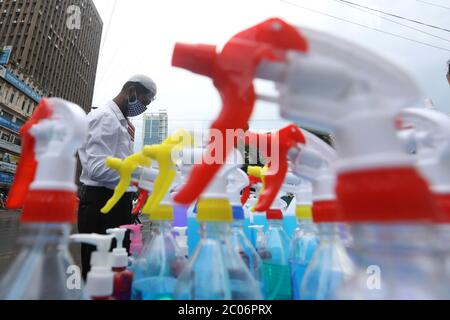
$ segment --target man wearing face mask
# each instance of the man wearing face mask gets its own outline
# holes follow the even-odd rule
[[[89,132],[87,140],[84,145],[79,151],[79,155],[82,166],[82,173],[80,179],[82,185],[79,192],[80,202],[78,216],[78,232],[83,233],[92,233],[105,234],[107,229],[132,224],[132,192],[126,193],[110,213],[106,215],[102,214],[100,210],[112,196],[114,189],[120,180],[118,172],[105,166],[105,160],[109,157],[123,159],[133,154],[134,150],[135,129],[129,119],[131,117],[136,117],[142,114],[147,110],[147,106],[155,99],[157,88],[153,80],[143,75],[136,75],[126,82],[118,96],[104,106],[93,111],[88,115],[89,127]],[[90,269],[90,256],[95,247],[88,245],[82,245],[81,249],[82,271],[84,279]],[[129,243],[128,237],[123,243],[128,249]]]

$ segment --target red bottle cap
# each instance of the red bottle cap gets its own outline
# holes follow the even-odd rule
[[[76,194],[72,192],[40,190],[31,190],[28,194],[25,200],[20,222],[25,223],[68,223],[72,224],[76,223],[79,204],[79,199]]]
[[[339,214],[338,205],[336,201],[317,201],[319,202],[314,202],[313,207],[313,219],[314,223],[331,223],[340,222],[340,218]]]
[[[404,167],[406,168],[387,168],[341,174],[338,176],[337,191],[337,195],[342,222],[361,223],[369,223],[414,222],[428,222],[436,219],[438,211],[433,198],[426,181],[412,168]]]
[[[436,222],[440,224],[450,224],[450,194],[436,194],[434,197],[438,207],[438,209],[440,212],[440,214]]]

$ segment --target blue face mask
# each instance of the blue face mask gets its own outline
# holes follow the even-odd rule
[[[135,101],[131,102],[130,101],[129,97],[128,100],[128,106],[127,117],[136,117],[142,114],[146,111],[147,111],[147,107],[136,97]]]

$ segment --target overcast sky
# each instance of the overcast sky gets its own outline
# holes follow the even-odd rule
[[[349,39],[374,50],[399,64],[411,74],[421,85],[425,96],[433,100],[438,109],[450,112],[450,88],[446,79],[446,63],[450,58],[450,33],[385,16],[390,19],[437,36],[433,37],[380,18],[375,15],[354,8],[335,0],[285,0],[292,3],[358,23],[436,46],[445,48],[449,51],[430,47],[321,15],[279,0],[94,0],[104,23],[103,40],[98,68],[94,99],[94,106],[100,106],[115,96],[129,77],[137,72],[147,74],[157,82],[159,89],[158,97],[150,111],[167,110],[169,114],[170,132],[177,128],[195,129],[200,126],[207,127],[219,112],[221,104],[217,93],[210,80],[171,66],[172,53],[175,42],[222,44],[239,31],[275,16],[282,18],[291,24],[313,28]],[[450,0],[348,0],[353,2],[444,28],[450,29],[450,10],[440,6],[450,7]],[[276,106],[258,103],[251,126],[255,129],[279,128],[288,122],[280,120]],[[142,135],[142,119],[135,119],[138,135]],[[138,138],[137,150],[142,143]],[[431,2],[438,5],[434,6],[423,2]]]

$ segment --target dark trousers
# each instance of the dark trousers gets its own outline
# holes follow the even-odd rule
[[[110,228],[116,228],[122,225],[127,225],[132,223],[132,193],[126,193],[112,210],[109,214],[104,214],[99,211],[113,195],[113,191],[109,189],[101,187],[95,187],[81,186],[79,195],[80,197],[80,202],[78,214],[78,232],[85,234],[95,233],[100,234],[106,234],[106,230]],[[85,280],[90,268],[90,261],[91,253],[97,249],[94,246],[82,244],[81,249],[82,274]],[[128,251],[130,243],[128,232],[123,245]],[[115,247],[115,241],[113,241],[113,247]]]

